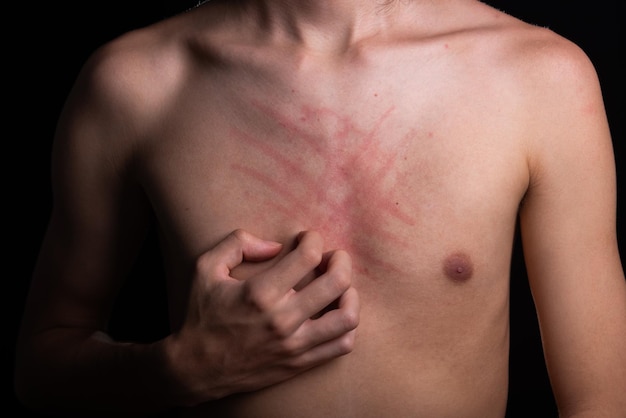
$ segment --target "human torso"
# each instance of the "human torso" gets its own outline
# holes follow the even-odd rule
[[[377,417],[381,416],[474,417],[503,416],[507,393],[509,264],[518,208],[529,181],[516,102],[493,66],[496,60],[482,48],[469,52],[481,34],[441,36],[392,46],[365,45],[331,64],[313,56],[264,55],[247,45],[195,53],[212,59],[195,59],[170,110],[141,150],[140,177],[159,223],[171,293],[170,307],[174,326],[181,322],[193,261],[234,229],[242,228],[264,238],[291,245],[299,231],[313,229],[322,232],[328,250],[339,248],[349,251],[354,261],[354,284],[361,298],[361,318],[354,352],[286,382],[255,393],[238,395],[198,407],[198,416],[251,417]],[[268,263],[243,265],[231,274],[245,280]]]

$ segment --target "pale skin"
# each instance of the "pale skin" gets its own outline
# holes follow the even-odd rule
[[[509,267],[516,222],[519,218],[528,274],[538,314],[549,374],[561,417],[621,417],[626,407],[623,392],[626,382],[626,286],[615,235],[616,184],[613,151],[599,84],[591,62],[577,46],[548,30],[534,27],[473,0],[373,2],[355,1],[251,1],[213,1],[181,15],[120,37],[97,51],[82,70],[59,122],[53,159],[54,208],[34,276],[18,347],[17,388],[23,402],[45,411],[111,411],[130,414],[151,413],[182,406],[192,416],[257,417],[503,417],[507,403]],[[106,334],[106,323],[115,297],[154,218],[165,258],[172,334],[152,344],[113,341]]]

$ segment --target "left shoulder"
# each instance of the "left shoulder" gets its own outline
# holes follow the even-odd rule
[[[485,72],[501,90],[507,91],[518,111],[523,126],[530,128],[527,132],[530,137],[556,140],[560,137],[564,140],[571,139],[573,131],[579,129],[581,139],[586,132],[587,137],[606,137],[597,130],[603,131],[606,123],[604,106],[600,82],[594,65],[587,54],[579,45],[548,28],[537,26],[506,16],[500,24],[495,24],[483,34],[487,41],[480,43],[480,55],[484,62]]]
[[[576,95],[571,98],[580,97],[581,93],[595,93],[599,87],[597,75],[593,64],[587,55],[577,44],[547,28],[528,25],[511,31],[506,37],[505,49],[517,66],[521,76],[529,83],[528,87],[536,87],[531,90],[539,93],[547,90],[557,94],[573,93],[574,88]]]
[[[518,99],[532,104],[531,108],[535,108],[539,105],[551,106],[553,102],[561,106],[564,101],[573,105],[584,101],[597,100],[600,87],[595,67],[584,50],[576,43],[551,29],[532,24],[481,3],[468,3],[463,11],[464,17],[460,18],[461,24],[452,32],[462,43],[462,57],[473,77],[492,86],[508,91]]]

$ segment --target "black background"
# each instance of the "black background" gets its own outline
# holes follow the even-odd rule
[[[8,148],[4,180],[7,190],[4,202],[7,238],[3,257],[6,263],[4,277],[10,286],[5,290],[8,324],[5,330],[6,364],[6,387],[11,388],[15,338],[33,266],[44,231],[50,209],[49,162],[53,131],[64,100],[84,61],[95,48],[126,31],[152,23],[193,6],[195,1],[116,0],[105,2],[43,2],[40,6],[30,1],[8,6],[4,13],[5,20],[2,59],[5,99],[3,144]],[[599,74],[614,142],[618,174],[618,236],[622,249],[626,244],[625,221],[626,157],[624,125],[625,113],[624,77],[626,73],[623,31],[626,1],[618,0],[579,2],[548,0],[491,0],[486,2],[528,22],[548,27],[575,42],[585,50],[594,63]],[[512,267],[511,306],[511,373],[508,417],[556,417],[553,399],[546,373],[533,304],[527,284],[521,251],[517,242]],[[112,323],[113,333],[122,338],[127,336],[146,341],[167,333],[164,303],[165,288],[159,264],[153,260],[159,254],[152,238],[137,264],[136,274],[126,288]],[[9,388],[5,409],[12,416],[28,416],[27,411],[20,406]],[[133,308],[139,300],[142,309]]]

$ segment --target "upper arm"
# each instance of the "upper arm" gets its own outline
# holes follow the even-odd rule
[[[520,212],[521,229],[524,253],[531,287],[538,314],[548,369],[561,412],[578,411],[600,405],[607,408],[619,407],[626,411],[622,393],[626,383],[626,286],[616,240],[616,185],[613,149],[597,77],[591,64],[581,50],[568,43],[559,42],[550,46],[537,67],[540,73],[532,83],[535,111],[528,123],[532,126],[532,138],[529,143],[530,186]]]
[[[25,326],[35,332],[55,328],[81,328],[92,331],[104,327],[115,296],[141,244],[149,223],[150,211],[137,176],[136,160],[144,131],[143,115],[135,109],[141,109],[132,79],[124,79],[120,73],[129,62],[106,48],[93,55],[83,69],[70,94],[59,120],[53,146],[52,171],[53,209],[34,273],[25,315]]]

